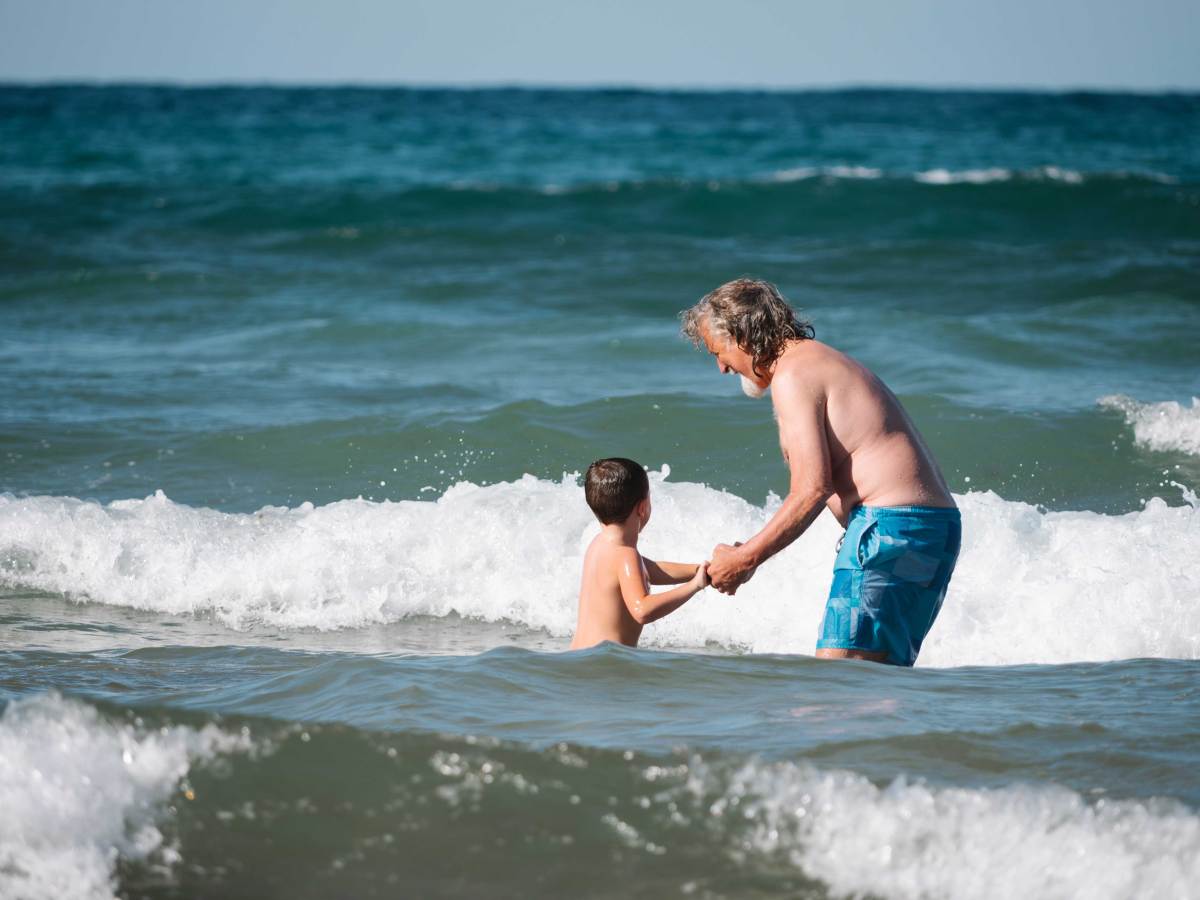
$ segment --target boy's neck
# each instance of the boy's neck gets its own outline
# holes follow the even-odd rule
[[[617,544],[636,548],[640,530],[640,523],[636,514],[632,514],[625,522],[607,524],[603,526],[601,533],[608,541]]]

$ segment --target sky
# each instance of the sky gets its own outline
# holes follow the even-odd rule
[[[188,83],[352,83],[474,85],[619,85],[665,87],[812,87],[882,85],[1200,90],[1200,0],[770,0],[592,0],[205,0],[0,0],[0,81],[140,81]]]

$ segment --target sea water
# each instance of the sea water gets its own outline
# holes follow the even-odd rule
[[[0,90],[0,897],[1130,897],[1195,896],[1200,876],[1200,204],[1200,96],[1081,93],[492,91],[9,86]],[[598,527],[584,504],[578,474],[597,456],[629,455],[649,467],[655,508],[642,545],[649,556],[693,561],[762,527],[788,487],[768,402],[751,400],[678,335],[677,313],[719,283],[745,273],[775,281],[827,341],[871,366],[899,395],[937,456],[964,515],[963,552],[943,610],[913,671],[811,659],[840,529],[827,514],[731,598],[709,590],[646,631],[640,651],[610,646],[568,654],[582,553]]]

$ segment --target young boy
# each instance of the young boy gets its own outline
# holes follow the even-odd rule
[[[570,649],[582,649],[608,640],[636,647],[643,625],[668,615],[708,585],[707,562],[700,565],[650,561],[639,554],[637,548],[638,535],[650,519],[649,482],[645,471],[638,463],[621,457],[594,461],[585,474],[585,499],[604,527],[586,551],[581,582],[577,630]],[[648,584],[676,584],[681,586],[652,596]]]

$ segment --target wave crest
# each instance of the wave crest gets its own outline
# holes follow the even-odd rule
[[[1180,451],[1194,455],[1200,455],[1200,397],[1193,397],[1191,407],[1172,401],[1153,403],[1142,403],[1124,395],[1111,395],[1100,398],[1097,402],[1101,407],[1118,410],[1123,413],[1127,424],[1133,427],[1135,440],[1139,446],[1158,451]]]
[[[64,898],[116,898],[115,869],[117,858],[144,859],[156,853],[167,865],[179,861],[178,851],[163,845],[163,836],[155,823],[163,805],[195,762],[219,753],[248,749],[249,737],[228,734],[210,724],[199,730],[177,727],[148,731],[130,725],[106,723],[93,707],[52,694],[13,701],[0,718],[0,858],[0,896],[36,900]]]
[[[212,615],[230,627],[355,628],[417,616],[461,616],[491,621],[510,621],[566,638],[574,627],[581,556],[597,528],[573,475],[556,482],[529,477],[485,487],[460,482],[435,501],[370,502],[359,498],[322,506],[268,507],[251,514],[230,514],[176,504],[162,494],[104,505],[63,497],[0,498],[0,581],[99,602],[175,614]],[[1200,557],[1200,509],[1152,500],[1142,510],[1117,517],[1087,512],[1048,512],[986,492],[958,497],[964,518],[964,549],[943,611],[921,654],[924,665],[1051,663],[1143,657],[1200,658],[1200,573],[1191,562]],[[841,528],[825,513],[797,543],[764,566],[734,599],[708,591],[646,631],[642,640],[656,646],[695,647],[709,643],[752,652],[812,653]],[[699,484],[667,482],[665,473],[652,473],[656,516],[643,537],[642,551],[651,558],[706,559],[715,543],[743,540],[760,529],[780,502],[774,497],[761,506]]]
[[[709,810],[716,818],[734,818],[753,823],[743,844],[758,854],[782,855],[808,875],[829,885],[834,896],[908,898],[1031,896],[1155,897],[1187,892],[1200,874],[1200,821],[1180,804],[1167,801],[1085,801],[1078,793],[1055,786],[1016,786],[999,789],[942,788],[898,779],[882,789],[860,775],[846,772],[822,772],[804,764],[784,763],[769,765],[751,763],[734,774]],[[696,791],[703,791],[707,782],[701,765]]]

